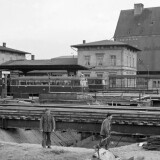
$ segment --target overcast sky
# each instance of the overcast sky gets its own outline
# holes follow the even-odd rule
[[[70,47],[71,45],[78,44],[82,43],[83,39],[87,42],[92,42],[107,39],[112,39],[116,26],[119,16],[121,10],[133,9],[135,3],[143,3],[145,8],[152,7],[160,7],[160,0],[0,0],[0,44],[7,42],[7,47],[20,50],[29,52],[35,55],[35,59],[48,59],[60,56],[67,55],[76,54]]]

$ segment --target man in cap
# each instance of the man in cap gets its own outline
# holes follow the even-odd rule
[[[51,149],[51,132],[54,131],[56,126],[55,125],[55,120],[53,116],[52,117],[50,109],[45,109],[45,112],[42,116],[40,122],[40,131],[42,131],[42,138],[43,136],[42,144],[43,148],[46,148],[47,145],[49,149],[50,147]]]

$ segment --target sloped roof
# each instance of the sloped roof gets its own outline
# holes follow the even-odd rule
[[[52,63],[54,62],[55,64],[59,64],[64,65],[69,64],[73,65],[71,64],[78,64],[78,60],[77,57],[73,57],[73,55],[70,59],[70,57],[62,57],[58,58],[60,57],[54,58],[51,59]]]
[[[59,73],[60,71],[58,70],[48,70],[50,71],[46,70],[34,70],[27,73],[46,73],[50,72]],[[64,72],[62,73],[67,73],[67,71],[66,70],[62,70],[61,69],[61,73]]]
[[[141,14],[139,15],[134,15],[134,9],[126,10],[122,10],[120,13],[119,19],[117,25],[114,36],[114,38],[119,37],[139,36],[154,35],[160,35],[160,7],[155,7],[151,8],[144,8]]]
[[[0,65],[0,69],[17,70],[28,72],[28,71],[37,70],[85,70],[89,68],[87,68],[77,64],[77,58],[54,58],[56,59],[42,60],[14,60],[6,62]]]
[[[137,51],[141,51],[139,49],[126,43],[116,41],[106,40],[100,40],[102,41],[97,41],[93,42],[80,44],[70,46],[76,48],[91,47],[98,46],[96,47],[101,46],[109,46],[107,47],[114,46],[120,46],[130,48]]]
[[[20,54],[30,54],[32,53],[22,51],[9,48],[8,47],[0,46],[0,51],[4,51],[9,52]]]
[[[24,66],[25,65],[35,65],[33,66],[39,65],[43,66],[44,65],[77,65],[77,58],[53,58],[55,59],[41,60],[14,60],[8,61],[0,65],[1,66],[6,65],[10,66],[9,65],[13,66],[18,65]]]
[[[53,58],[51,59],[60,58],[77,58],[79,56],[75,55],[67,55],[65,56],[61,56]]]

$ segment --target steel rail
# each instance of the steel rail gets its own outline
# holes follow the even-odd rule
[[[127,117],[136,118],[153,118],[155,119],[159,118],[160,112],[150,112],[146,111],[144,112],[140,112],[134,111],[136,112],[126,111],[127,110],[124,111],[120,110],[122,111],[116,110],[118,111],[112,110],[107,110],[109,111],[104,110],[98,111],[100,110],[92,110],[94,109],[89,110],[75,109],[77,110],[65,109],[56,109],[52,110],[53,115],[76,115],[78,118],[80,114],[81,115],[84,117],[87,116],[92,117],[90,116],[94,117],[95,116],[105,118],[105,117],[108,112],[113,114],[115,116],[113,117],[118,117],[123,118],[123,119]],[[8,114],[15,113],[13,114],[24,115],[38,115],[36,114],[42,115],[43,111],[44,110],[34,109],[31,110],[27,109],[17,109],[11,108],[13,109],[0,109],[0,113],[1,115],[6,113]]]
[[[72,109],[70,108],[79,109],[102,109],[109,110],[107,109],[118,110],[116,109],[121,110],[130,110],[147,111],[160,111],[160,107],[151,107],[141,106],[143,107],[135,106],[115,106],[99,105],[67,105],[63,104],[59,105],[58,104],[52,105],[45,105],[47,104],[43,105],[42,104],[40,105],[35,105],[31,104],[31,105],[14,104],[10,105],[12,104],[4,104],[2,105],[1,103],[0,108],[17,107],[24,108],[28,107],[26,108],[40,108],[38,109],[43,108],[41,109],[46,108],[68,108]]]
[[[106,112],[108,112],[112,113],[114,115],[114,119],[119,120],[123,120],[127,119],[134,120],[132,119],[139,120],[152,120],[158,121],[160,113],[158,112],[155,113],[151,112],[142,112],[118,111],[115,112],[115,111],[110,110]],[[102,119],[105,118],[106,113],[105,111],[101,112],[93,111],[87,111],[87,112],[83,110],[79,109],[77,113],[77,110],[64,110],[60,109],[55,110],[54,108],[53,115],[62,117],[65,116],[75,118],[92,118],[90,117],[94,118],[98,117],[98,119]],[[12,114],[19,116],[40,116],[43,112],[44,111],[35,108],[31,110],[32,109],[27,109],[21,108],[17,109],[11,108],[13,109],[0,109],[0,114],[3,115],[14,115]]]

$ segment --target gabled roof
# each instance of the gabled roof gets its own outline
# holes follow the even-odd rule
[[[152,8],[144,8],[141,14],[139,15],[134,15],[134,9],[126,10],[122,10],[120,13],[120,14],[116,29],[114,36],[115,40],[117,37],[121,37],[138,36],[156,35],[160,35],[160,7],[154,7]]]
[[[98,41],[87,43],[79,44],[70,46],[76,48],[90,47],[107,46],[109,47],[114,46],[119,46],[129,48],[137,51],[141,51],[139,49],[126,43],[116,41],[106,40],[100,40],[102,41]]]
[[[87,68],[77,64],[77,58],[54,58],[56,59],[42,60],[14,60],[6,62],[0,65],[0,69],[17,70],[28,72],[28,71],[37,70],[85,70],[89,68]]]
[[[30,54],[32,53],[22,51],[9,48],[8,47],[0,46],[0,51],[4,51],[9,52],[20,54]]]

